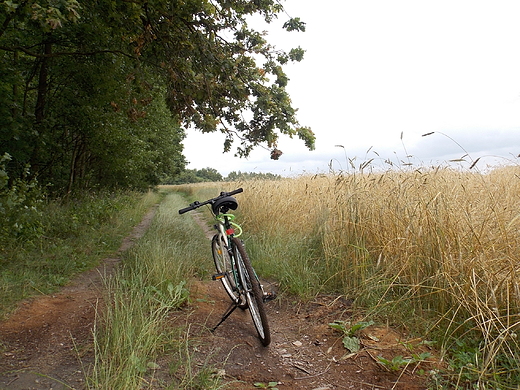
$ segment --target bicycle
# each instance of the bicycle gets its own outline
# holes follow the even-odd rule
[[[275,298],[275,293],[265,293],[256,273],[253,268],[242,241],[238,238],[242,233],[242,228],[234,222],[235,216],[229,213],[230,210],[236,210],[239,202],[232,196],[244,191],[240,188],[230,192],[221,192],[219,196],[202,202],[196,201],[192,203],[187,207],[179,210],[179,215],[191,211],[208,204],[216,223],[214,227],[218,232],[213,236],[211,244],[213,259],[217,273],[212,276],[212,280],[220,280],[225,290],[233,302],[230,307],[225,313],[220,321],[212,330],[213,331],[227,319],[237,307],[244,310],[249,309],[254,324],[261,342],[263,346],[268,346],[271,340],[267,317],[264,306],[264,302]]]

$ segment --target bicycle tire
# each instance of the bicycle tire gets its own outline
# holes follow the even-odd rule
[[[212,239],[211,248],[212,246],[212,253],[216,270],[226,292],[233,302],[237,303],[240,308],[245,309],[247,308],[247,304],[245,298],[242,297],[239,290],[236,285],[232,262],[222,236],[220,234],[216,234]]]
[[[267,346],[270,344],[271,340],[267,317],[264,306],[262,289],[259,281],[252,266],[249,258],[241,241],[237,238],[233,236],[233,248],[236,261],[242,283],[245,288],[245,294],[251,316],[261,342],[263,346]]]

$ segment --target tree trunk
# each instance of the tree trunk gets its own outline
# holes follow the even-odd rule
[[[47,102],[48,88],[48,78],[50,55],[52,52],[52,44],[47,39],[44,43],[44,52],[45,56],[41,59],[39,72],[39,76],[37,90],[37,99],[35,109],[35,120],[34,129],[36,133],[36,141],[33,148],[30,162],[32,175],[36,175],[38,173],[40,166],[39,158],[40,143],[41,133],[43,129],[43,122],[45,118],[45,110]]]
[[[45,108],[47,99],[48,89],[48,72],[50,57],[51,52],[52,54],[52,44],[47,40],[44,44],[44,52],[45,56],[42,58],[40,68],[38,84],[38,92],[36,105],[35,110],[35,115],[36,123],[38,126],[42,122],[45,117]]]

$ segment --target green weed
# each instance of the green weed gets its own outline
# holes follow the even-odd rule
[[[396,356],[391,359],[387,359],[382,356],[378,356],[377,359],[378,363],[382,364],[387,370],[392,371],[398,371],[411,365],[415,365],[425,361],[432,356],[429,352],[424,352],[420,354],[415,354],[409,358],[405,358],[400,355]]]
[[[266,383],[260,382],[253,383],[256,388],[265,389],[278,390],[277,385],[278,387],[278,382],[274,382],[275,381]]]
[[[360,341],[357,335],[358,332],[374,324],[374,321],[364,322],[360,322],[352,324],[350,322],[340,321],[339,320],[329,324],[329,326],[336,330],[340,331],[343,335],[342,342],[344,347],[352,353],[357,353],[360,349]]]

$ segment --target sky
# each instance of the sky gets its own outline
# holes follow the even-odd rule
[[[520,138],[520,0],[434,0],[362,0],[288,0],[282,2],[288,15],[301,18],[306,24],[306,32],[286,32],[280,27],[289,17],[282,14],[277,21],[268,25],[259,25],[258,29],[268,31],[267,40],[278,48],[287,50],[299,46],[306,50],[304,61],[284,67],[290,80],[287,88],[301,125],[311,127],[317,138],[315,151],[308,151],[301,140],[280,136],[278,148],[284,152],[278,161],[271,160],[269,150],[257,148],[248,159],[234,157],[232,153],[222,154],[224,138],[222,134],[203,134],[193,129],[188,129],[184,147],[189,169],[214,168],[225,176],[232,171],[272,173],[288,176],[358,169],[364,162],[373,159],[370,165],[376,167],[428,166],[450,164],[467,167],[480,158],[476,167],[482,169],[492,165],[519,164]],[[465,157],[463,162],[448,162]]]

